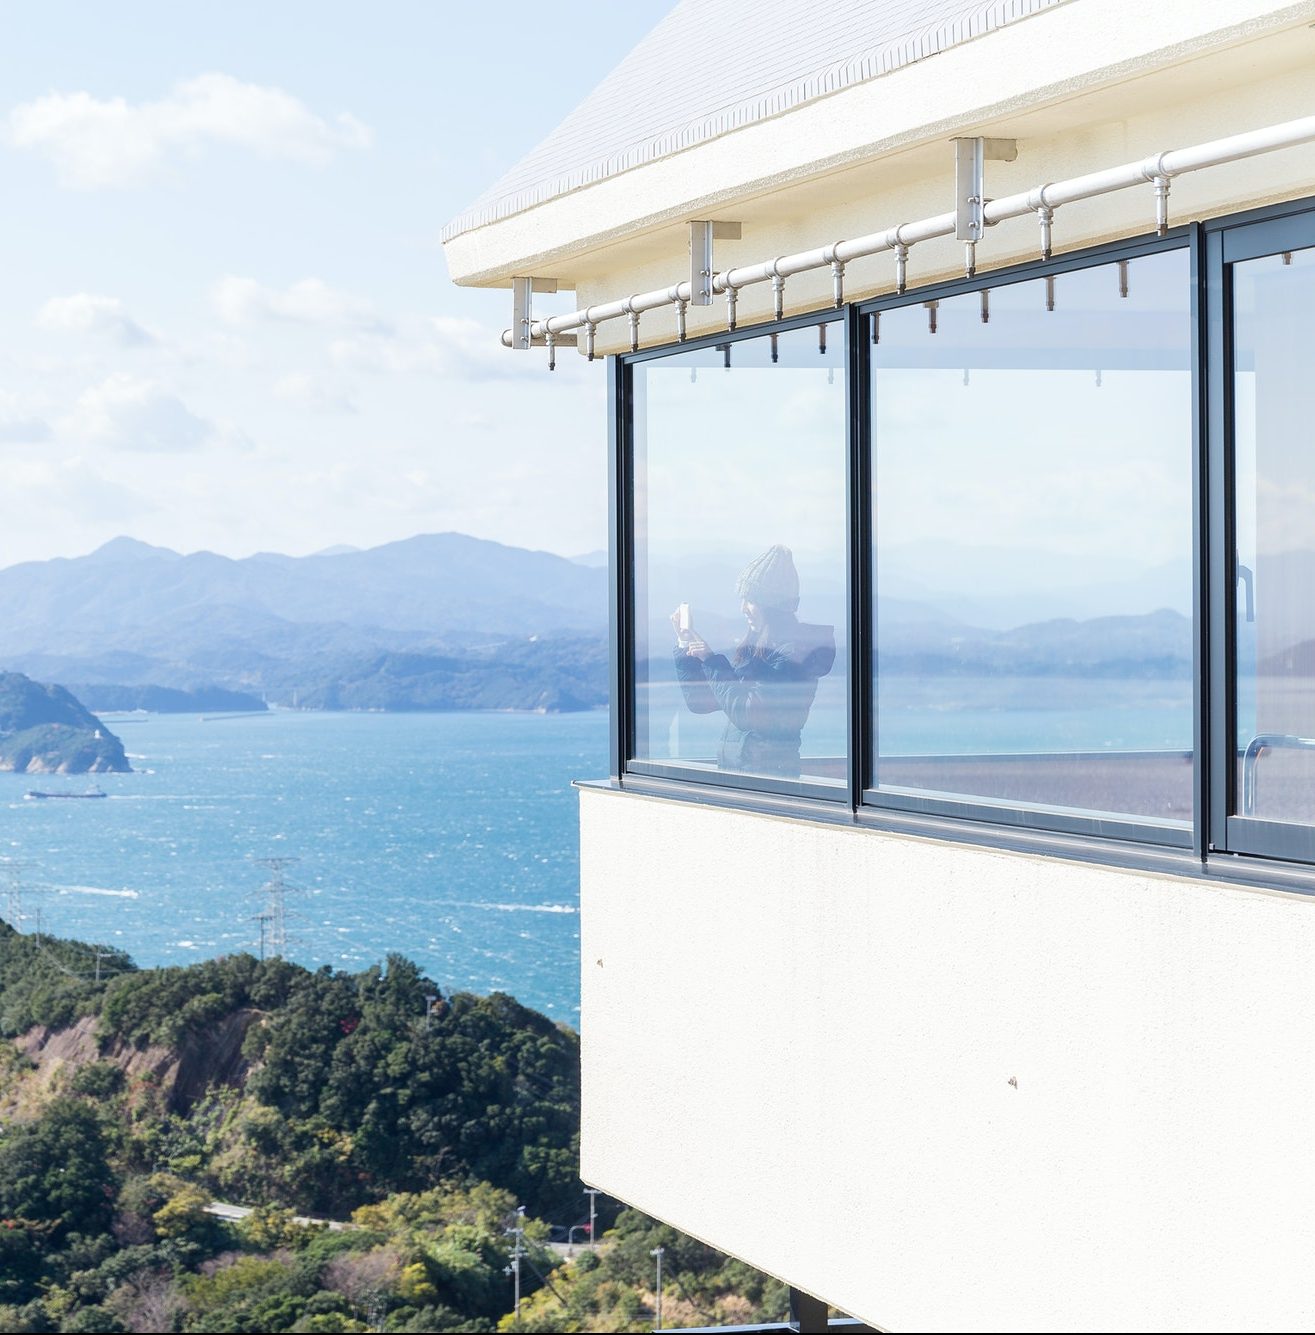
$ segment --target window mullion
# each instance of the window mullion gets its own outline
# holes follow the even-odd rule
[[[871,667],[870,515],[869,453],[871,412],[868,344],[866,334],[868,322],[852,304],[846,312],[846,349],[849,392],[847,398],[847,431],[849,452],[847,478],[847,527],[848,571],[849,737],[848,797],[852,810],[860,808],[869,779],[869,757],[872,733],[871,704],[873,697]]]

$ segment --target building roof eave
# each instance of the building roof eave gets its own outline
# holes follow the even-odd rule
[[[799,18],[797,0],[753,0],[753,25],[741,28],[719,8],[715,18],[706,0],[685,0],[549,136],[441,231],[443,242],[566,194],[890,73],[1038,13],[1076,0],[887,0],[852,0]],[[617,119],[618,106],[637,82],[662,88],[668,68],[688,62],[689,52],[703,52],[703,60],[745,63],[735,86],[738,96],[690,113],[664,99],[650,100],[643,117]],[[798,18],[799,29],[816,29],[825,22],[842,26],[846,54],[819,65],[798,66],[815,48],[807,43],[798,57],[781,44],[752,38],[789,33],[785,18]],[[705,76],[694,95],[721,88],[721,82]],[[606,152],[592,151],[601,131]],[[681,97],[683,84],[666,96]],[[728,0],[741,9],[748,0]]]

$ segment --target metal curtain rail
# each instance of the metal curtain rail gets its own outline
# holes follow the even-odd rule
[[[1164,152],[1116,167],[1035,188],[982,204],[980,215],[986,226],[1033,213],[1041,226],[1042,258],[1050,258],[1053,211],[1063,205],[1149,183],[1155,187],[1157,231],[1167,230],[1169,185],[1173,178],[1191,172],[1315,141],[1315,115],[1188,147]],[[747,286],[772,280],[779,314],[784,280],[793,275],[830,267],[834,278],[834,306],[842,307],[844,266],[858,259],[893,250],[897,266],[897,293],[905,290],[909,248],[920,242],[956,234],[961,214],[952,211],[834,244],[716,273],[712,279],[712,290],[727,296],[727,326],[733,330],[736,323],[736,293]],[[627,316],[630,322],[632,351],[638,347],[638,317],[646,311],[676,305],[678,336],[684,341],[685,312],[692,298],[692,283],[687,281],[529,323],[530,340],[551,350],[574,331],[583,330],[586,352],[592,360],[595,329],[602,323]],[[968,241],[966,270],[974,274],[973,241]],[[503,346],[514,346],[513,330],[502,333]]]

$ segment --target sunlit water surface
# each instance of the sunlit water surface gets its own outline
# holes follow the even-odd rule
[[[196,717],[106,718],[126,745],[135,773],[97,777],[108,801],[25,801],[28,789],[86,791],[84,779],[0,774],[0,855],[20,866],[25,930],[34,930],[38,911],[45,931],[122,947],[142,965],[174,964],[259,947],[265,858],[288,857],[289,956],[310,967],[362,968],[395,951],[411,956],[445,989],[503,990],[556,1018],[574,1022],[578,1014],[578,829],[573,779],[599,776],[606,770],[607,718],[604,712],[559,716],[484,713],[403,715],[278,712],[206,722]]]

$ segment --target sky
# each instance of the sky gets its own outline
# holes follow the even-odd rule
[[[82,554],[121,534],[182,551],[308,553],[344,543],[362,547],[446,529],[573,556],[605,546],[606,475],[603,366],[565,355],[551,377],[540,355],[512,354],[497,343],[509,319],[510,293],[458,289],[449,281],[438,237],[442,227],[546,135],[671,7],[669,0],[576,0],[564,7],[510,0],[480,7],[419,0],[285,0],[204,5],[140,0],[0,0],[0,247],[0,564]]]

